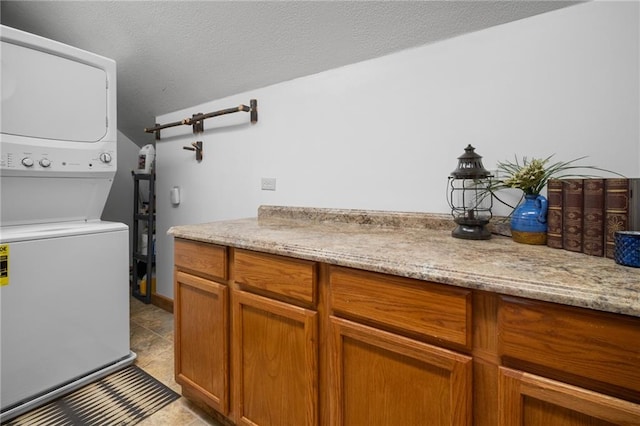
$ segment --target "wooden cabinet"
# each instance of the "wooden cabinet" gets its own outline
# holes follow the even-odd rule
[[[241,250],[236,250],[234,258],[234,282],[236,287],[232,293],[233,330],[232,339],[234,386],[234,407],[236,423],[242,425],[278,426],[283,425],[317,425],[319,396],[318,381],[318,312],[313,309],[316,299],[316,263]]]
[[[340,267],[330,267],[330,303],[333,313],[329,320],[330,425],[472,425],[472,357],[426,343],[419,340],[446,342],[453,346],[468,347],[470,342],[470,291]]]
[[[226,415],[229,411],[229,289],[226,283],[226,248],[218,246],[180,240],[176,240],[174,295],[175,343],[175,381],[182,386],[184,392],[196,397],[219,412]]]
[[[246,250],[176,239],[175,284],[176,379],[186,396],[203,402],[237,425],[401,425],[564,426],[640,425],[640,318],[508,296]]]

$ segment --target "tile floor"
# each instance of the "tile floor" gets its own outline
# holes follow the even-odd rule
[[[175,391],[181,394],[181,388],[174,380],[173,316],[173,315],[153,305],[144,303],[132,297],[130,297],[130,349],[137,354],[136,365]],[[186,426],[195,426],[208,425],[221,426],[217,422],[188,400],[181,397],[138,424],[142,426],[163,426],[167,425]]]

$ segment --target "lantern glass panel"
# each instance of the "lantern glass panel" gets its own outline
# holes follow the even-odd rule
[[[490,179],[460,179],[450,178],[451,190],[450,204],[454,218],[459,220],[473,222],[477,221],[488,222],[491,218],[492,198],[487,189],[490,184]]]

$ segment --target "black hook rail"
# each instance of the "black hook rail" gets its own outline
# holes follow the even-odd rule
[[[250,119],[252,124],[258,122],[257,99],[250,99],[250,106],[242,105],[233,108],[229,108],[205,114],[199,113],[179,121],[163,124],[156,124],[156,126],[151,128],[145,128],[143,132],[150,133],[156,133],[156,139],[160,140],[160,130],[183,125],[190,125],[194,127],[194,131],[202,132],[203,130],[202,122],[206,119],[228,114],[239,112],[251,112]]]

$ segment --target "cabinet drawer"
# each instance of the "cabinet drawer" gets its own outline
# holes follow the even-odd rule
[[[640,391],[640,318],[631,317],[536,301],[527,300],[510,297],[501,297],[499,307],[498,324],[500,336],[499,351],[506,363],[532,368],[539,366],[553,369],[557,375],[574,375],[635,391]]]
[[[316,304],[317,266],[315,262],[238,249],[234,256],[234,279],[236,283],[242,286],[268,292],[275,295],[280,295],[290,300],[295,300],[312,305]]]
[[[363,320],[394,329],[454,343],[469,348],[471,343],[471,291],[428,282],[339,267],[330,267],[330,306],[335,314]]]
[[[181,239],[176,239],[174,245],[174,260],[175,264],[178,269],[187,270],[196,274],[226,280],[227,278],[227,248],[222,246],[200,242]]]

